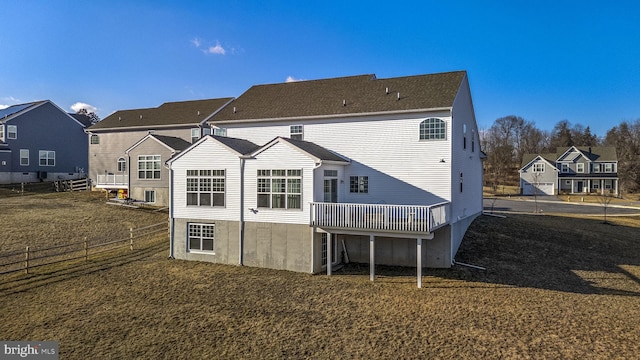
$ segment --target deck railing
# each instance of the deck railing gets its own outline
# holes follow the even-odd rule
[[[97,174],[97,183],[94,185],[98,187],[115,186],[128,186],[128,175],[123,175],[111,174],[103,175]]]
[[[311,208],[310,217],[310,225],[315,227],[393,232],[430,233],[450,222],[450,202],[444,202],[427,206],[411,205],[365,204],[315,202],[310,204]]]

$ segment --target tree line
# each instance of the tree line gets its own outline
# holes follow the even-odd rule
[[[485,184],[496,189],[502,185],[519,185],[519,170],[522,165],[522,161],[525,154],[530,153],[540,154],[547,153],[555,153],[557,149],[572,146],[615,146],[618,159],[618,167],[619,187],[622,192],[640,192],[640,119],[633,121],[624,121],[608,130],[605,136],[600,137],[591,132],[590,127],[579,124],[572,124],[567,120],[559,121],[551,131],[538,129],[534,122],[526,120],[518,116],[511,115],[497,119],[489,129],[480,132],[482,149],[487,156],[484,163],[485,177]]]

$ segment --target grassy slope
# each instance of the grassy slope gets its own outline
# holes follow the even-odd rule
[[[603,225],[600,221],[548,216],[514,216],[504,219],[482,216],[473,223],[457,260],[487,267],[485,272],[458,267],[447,270],[425,270],[424,289],[416,289],[415,269],[379,268],[375,283],[368,282],[368,265],[350,265],[333,277],[166,259],[166,243],[124,255],[116,261],[95,260],[83,266],[22,278],[0,278],[0,339],[60,340],[62,358],[375,358],[634,358],[640,351],[640,219],[625,219],[626,225]]]

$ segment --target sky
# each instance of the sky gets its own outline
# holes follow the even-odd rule
[[[117,110],[156,107],[165,102],[239,96],[253,85],[367,74],[383,78],[467,70],[479,129],[488,129],[499,118],[514,114],[534,123],[541,130],[551,130],[561,119],[588,127],[599,137],[621,122],[640,119],[640,1],[500,1],[263,1],[121,1],[61,1],[5,0],[0,3],[0,107],[48,98],[70,113],[83,106],[103,118]]]

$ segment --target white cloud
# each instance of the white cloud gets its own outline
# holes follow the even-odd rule
[[[80,102],[77,102],[70,106],[71,110],[72,110],[77,113],[78,111],[82,109],[86,109],[88,113],[97,113],[97,108],[89,104],[84,103]]]
[[[195,38],[190,41],[196,48],[200,49],[203,53],[208,54],[224,55],[228,52],[227,51],[223,46],[222,47],[219,41],[216,41],[216,45],[214,46],[209,46],[203,45],[203,40],[199,38]],[[234,53],[236,49],[232,49],[232,53]]]
[[[211,54],[215,54],[224,55],[226,54],[226,50],[221,46],[219,42],[218,43],[217,41],[216,46],[212,46],[208,48],[205,52]]]
[[[11,105],[6,105],[0,104],[0,110],[4,109],[9,107]]]
[[[294,76],[289,76],[286,78],[286,82],[288,83],[293,82],[304,81],[304,79],[299,79],[292,77]]]

